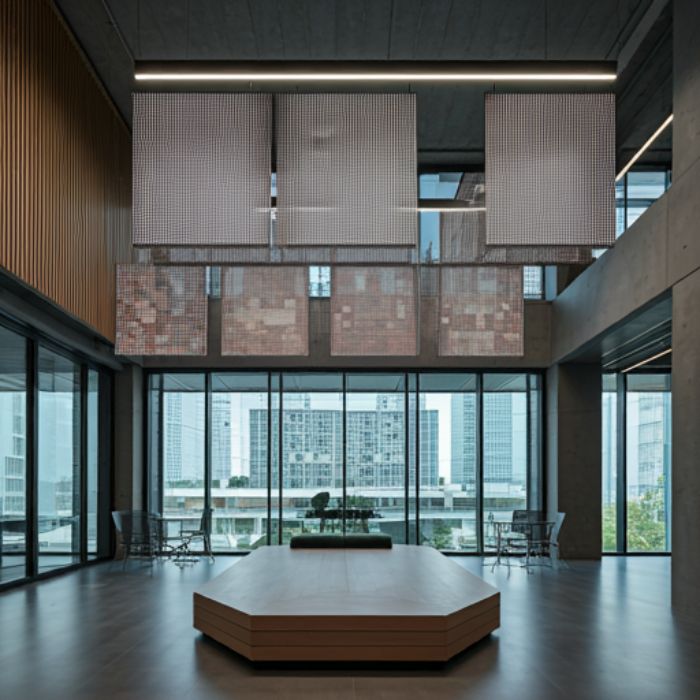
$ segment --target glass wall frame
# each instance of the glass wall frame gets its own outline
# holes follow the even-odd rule
[[[24,445],[20,463],[15,460],[11,466],[19,468],[24,485],[21,495],[24,500],[24,523],[21,534],[12,526],[13,534],[21,537],[22,547],[13,553],[22,559],[11,576],[0,576],[0,590],[78,567],[89,561],[109,557],[111,550],[111,423],[112,373],[30,328],[0,314],[0,338],[12,337],[23,346],[24,358],[15,357],[14,384],[24,387],[13,423],[22,428]],[[3,351],[0,355],[0,390],[6,389],[8,354]],[[46,361],[71,369],[70,391],[66,392],[65,372],[54,375]],[[60,451],[70,474],[58,473],[56,455]],[[0,478],[6,480],[7,459],[0,467]],[[62,399],[70,400],[70,410],[66,416]],[[2,516],[3,537],[7,524]],[[67,440],[65,451],[58,448]]]
[[[538,371],[519,372],[447,370],[371,370],[243,370],[239,371],[205,370],[199,372],[207,388],[205,426],[207,438],[204,503],[213,506],[213,549],[220,553],[243,553],[261,545],[287,543],[292,535],[304,532],[386,533],[397,543],[432,545],[449,552],[479,554],[489,550],[483,507],[483,377],[519,379],[518,392],[522,390],[522,464],[525,481],[517,507],[543,508],[542,413],[543,375]],[[211,443],[216,438],[212,408],[220,378],[234,375],[240,386],[248,386],[245,400],[255,403],[256,417],[231,413],[229,422],[242,421],[233,431],[240,459],[228,480],[211,461],[225,448]],[[146,400],[149,510],[162,512],[163,472],[163,385],[166,375],[192,374],[193,370],[148,370]],[[471,396],[475,428],[470,446],[470,484],[453,488],[450,450],[451,394]],[[424,405],[433,395],[445,405],[429,410]],[[251,536],[238,542],[238,533]],[[228,419],[220,416],[215,421],[222,424]],[[267,493],[267,504],[258,502]],[[442,521],[435,532],[435,519]]]
[[[604,554],[671,554],[671,430],[672,426],[670,372],[657,371],[603,374],[602,397],[602,549]]]

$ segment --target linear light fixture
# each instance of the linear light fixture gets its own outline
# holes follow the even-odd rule
[[[211,61],[193,62],[189,61],[155,62],[136,62],[135,77],[136,81],[167,82],[364,82],[609,82],[616,80],[616,66],[615,62],[511,61],[473,62],[469,61],[273,61],[241,62]]]
[[[651,136],[642,146],[616,176],[615,181],[617,182],[622,179],[634,164],[660,135],[671,123],[673,120],[673,114],[670,114]]]
[[[645,365],[657,359],[672,353],[672,348],[669,348],[657,354],[643,360],[623,370],[622,369],[622,373],[626,373]]]

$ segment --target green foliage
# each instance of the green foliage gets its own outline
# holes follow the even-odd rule
[[[228,483],[229,488],[248,488],[250,481],[248,476],[230,476]]]
[[[365,509],[371,509],[373,506],[373,500],[367,497],[359,495],[352,495],[347,497],[347,504],[346,506],[349,510],[350,508]]]
[[[627,532],[629,551],[665,551],[666,547],[665,507],[664,498],[664,479],[662,475],[658,481],[658,487],[653,490],[648,490],[638,499],[628,501],[627,510],[628,523]]]
[[[666,551],[666,530],[664,493],[665,489],[664,476],[660,476],[656,490],[647,490],[639,499],[628,499],[627,506],[627,551],[644,552]],[[616,551],[617,547],[616,536],[616,506],[612,504],[603,507],[603,551]]]
[[[616,529],[616,508],[615,504],[611,504],[603,506],[602,521],[603,539],[602,546],[604,552],[613,552],[617,550]]]
[[[440,550],[452,548],[452,531],[450,527],[445,524],[442,520],[437,520],[433,522],[431,542],[432,546]]]

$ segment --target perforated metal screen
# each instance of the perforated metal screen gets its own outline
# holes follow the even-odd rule
[[[117,302],[116,355],[207,355],[207,301],[205,293],[205,269],[200,267],[171,267],[134,264],[117,266]]]
[[[500,264],[586,264],[592,260],[591,249],[573,246],[486,246],[486,213],[475,209],[485,207],[485,181],[484,174],[480,172],[464,172],[462,176],[455,198],[476,210],[469,212],[441,212],[440,217],[440,261],[445,263]]]
[[[269,241],[272,97],[264,94],[197,94],[135,93],[133,99],[133,243],[139,245],[266,245]]]
[[[302,267],[250,266],[252,267],[223,267],[222,272],[222,345],[221,349],[222,355],[277,356],[308,354],[308,297],[309,293],[308,268]]]
[[[534,245],[606,247],[613,245],[615,240],[614,199],[615,155],[615,99],[613,94],[486,94],[485,99],[486,244],[503,246]]]
[[[415,94],[289,94],[275,96],[277,175],[277,235],[279,245],[329,246],[340,245],[414,246],[417,238],[417,188]]]
[[[417,331],[417,292],[414,267],[334,267],[332,274],[331,313],[331,356],[355,356],[416,355],[418,350]]]
[[[465,266],[461,267],[445,267],[440,270],[439,333],[439,355],[444,356],[522,356],[524,352],[524,318],[522,268],[509,266]]]

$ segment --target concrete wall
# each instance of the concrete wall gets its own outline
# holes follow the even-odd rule
[[[700,9],[696,0],[674,0],[674,151],[673,218],[669,217],[669,229],[676,243],[672,262],[680,277],[673,289],[673,369],[672,384],[673,438],[672,455],[673,466],[672,485],[673,508],[672,521],[672,602],[680,617],[700,620],[700,468],[698,460],[700,452],[700,274],[696,263],[700,254],[700,51],[696,42],[700,32]]]
[[[547,371],[546,382],[547,411],[546,422],[547,457],[546,464],[547,504],[548,519],[553,519],[558,511],[567,514],[559,539],[563,557],[567,559],[595,559],[601,556],[601,373],[599,365],[583,364],[562,364],[553,366]]]

